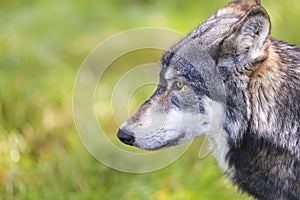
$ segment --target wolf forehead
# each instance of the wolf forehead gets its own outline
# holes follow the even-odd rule
[[[161,75],[164,76],[167,70],[170,68],[176,71],[176,75],[179,76],[185,77],[187,80],[192,81],[196,79],[199,79],[199,81],[204,81],[202,78],[200,73],[193,64],[191,64],[189,60],[183,56],[177,54],[171,51],[167,51],[162,57],[161,62],[162,69],[161,70]]]

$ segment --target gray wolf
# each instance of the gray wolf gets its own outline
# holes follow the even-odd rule
[[[236,0],[218,11],[165,54],[161,60],[160,82],[156,91],[120,128],[118,132],[118,138],[126,144],[143,149],[154,150],[183,143],[203,135],[210,137],[215,142],[214,154],[224,172],[241,190],[246,192],[258,199],[300,199],[300,51],[297,47],[275,39],[270,36],[271,25],[269,16],[258,0]],[[220,81],[223,88],[220,97],[216,96],[213,86],[216,81]],[[219,76],[218,80],[214,81],[215,76],[210,77],[209,72],[218,70]],[[210,56],[201,56],[196,47],[200,47]],[[194,58],[192,62],[185,57]],[[189,49],[180,53],[183,48]],[[193,41],[192,45],[186,41]]]

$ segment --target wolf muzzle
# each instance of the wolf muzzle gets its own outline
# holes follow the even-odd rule
[[[117,135],[117,136],[121,142],[126,143],[124,144],[130,145],[132,146],[135,140],[135,139],[132,133],[129,132],[125,130],[119,129]]]

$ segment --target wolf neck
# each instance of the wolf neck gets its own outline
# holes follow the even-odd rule
[[[247,85],[243,83],[244,81],[237,80],[232,81],[226,85],[225,83],[225,87],[230,88],[235,88],[234,92],[233,90],[234,95],[229,95],[229,93],[226,94],[227,104],[224,111],[225,118],[224,119],[223,124],[219,130],[214,130],[207,135],[213,140],[215,146],[213,151],[214,155],[217,160],[219,165],[225,174],[226,173],[231,179],[233,170],[229,163],[228,154],[233,146],[238,146],[240,142],[239,143],[239,138],[242,138],[244,134],[247,130],[248,124],[250,117],[250,98],[244,92],[247,87]],[[242,97],[243,100],[239,102],[239,96],[234,96],[238,95]],[[240,85],[240,87],[236,89],[236,85]],[[216,119],[215,117],[211,117],[212,119]],[[215,108],[216,104],[212,107]]]
[[[274,90],[267,90],[273,87],[279,88],[276,82],[282,74],[279,74],[278,64],[279,56],[275,51],[275,47],[271,45],[268,50],[268,56],[265,61],[255,66],[255,71],[249,75],[249,72],[244,74],[239,71],[231,71],[229,76],[224,78],[224,83],[226,90],[226,110],[225,112],[224,131],[229,137],[215,140],[217,146],[215,155],[224,171],[226,173],[231,176],[230,168],[231,164],[227,165],[230,159],[228,152],[233,149],[239,148],[243,143],[245,139],[252,130],[261,130],[262,133],[268,134],[270,130],[269,129],[267,118],[274,114],[270,109],[275,98]],[[225,138],[227,145],[224,145],[225,141]],[[270,106],[266,105],[269,103]]]
[[[274,130],[270,130],[274,122],[270,121],[276,113],[273,113],[272,109],[274,108],[276,94],[280,87],[282,77],[284,77],[283,73],[279,67],[278,63],[281,57],[276,52],[276,48],[272,43],[266,51],[268,55],[263,62],[253,65],[253,72],[245,71],[247,72],[235,71],[231,72],[229,76],[224,79],[224,83],[226,90],[226,97],[227,105],[226,116],[224,126],[225,129],[228,133],[231,140],[231,145],[238,146],[240,145],[240,141],[245,133],[254,128],[266,133]],[[239,66],[234,68],[244,68]]]
[[[224,80],[226,91],[227,105],[224,129],[228,134],[228,145],[229,150],[226,156],[231,171],[239,171],[235,177],[228,172],[230,177],[237,183],[244,181],[236,177],[247,178],[253,178],[251,170],[253,168],[261,169],[256,163],[266,164],[266,155],[272,155],[275,157],[300,157],[300,148],[296,141],[300,141],[299,133],[300,121],[299,111],[294,107],[286,107],[293,102],[293,105],[300,105],[299,86],[300,79],[298,75],[300,70],[298,66],[300,55],[300,51],[289,45],[272,39],[270,47],[268,49],[268,57],[262,62],[256,65],[253,73],[245,75],[241,73],[237,75],[233,75]],[[255,160],[251,169],[250,167],[251,159]],[[287,55],[293,55],[293,57],[287,57]],[[282,117],[277,115],[287,116],[289,117]],[[285,77],[290,77],[288,81]],[[295,138],[292,142],[290,138]]]
[[[299,70],[297,66],[300,61],[300,55],[299,48],[296,52],[296,47],[286,44],[276,40],[271,40],[271,44],[267,50],[268,55],[264,61],[255,65],[255,70],[251,73],[231,72],[232,75],[224,80],[226,91],[226,97],[227,105],[226,116],[224,126],[229,135],[230,145],[238,147],[245,134],[250,132],[259,132],[258,136],[269,142],[282,146],[286,146],[290,151],[298,150],[294,153],[300,154],[299,148],[294,144],[290,144],[288,140],[289,134],[293,134],[298,137],[296,131],[299,125],[300,117],[296,107],[291,106],[287,107],[292,101],[294,105],[300,105],[299,94]],[[279,115],[288,116],[289,122],[286,118],[277,116]],[[292,55],[288,57],[287,54]],[[293,127],[288,126],[293,125]]]

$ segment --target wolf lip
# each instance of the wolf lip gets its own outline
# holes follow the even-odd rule
[[[125,130],[119,129],[118,132],[117,136],[119,139],[119,140],[128,145],[131,145],[132,146],[135,140],[135,139],[132,133],[129,132]]]

